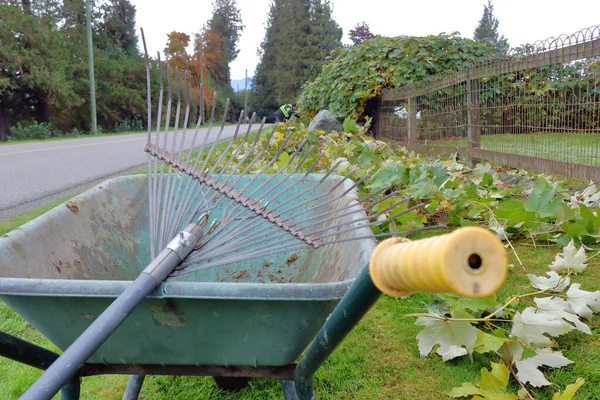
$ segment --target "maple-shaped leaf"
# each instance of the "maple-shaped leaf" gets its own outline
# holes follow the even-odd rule
[[[570,278],[560,276],[556,271],[552,271],[545,273],[550,277],[537,276],[533,274],[527,274],[527,276],[533,286],[541,290],[551,290],[557,292],[562,292],[567,288],[570,283]]]
[[[426,317],[419,317],[414,324],[426,327],[417,335],[418,345],[421,357],[427,356],[436,344],[440,344],[437,353],[442,357],[443,361],[447,361],[456,357],[471,353],[474,345],[477,339],[477,329],[468,322],[464,322],[449,320],[442,320]]]
[[[570,332],[574,329],[573,325],[564,320],[562,316],[552,313],[542,311],[538,311],[532,307],[527,307],[522,313],[517,312],[513,318],[513,326],[511,334],[527,347],[535,348],[544,347],[551,345],[551,340],[544,334],[548,334],[554,337]]]
[[[572,400],[574,397],[577,391],[585,382],[586,381],[582,378],[577,378],[576,382],[567,386],[565,389],[565,391],[561,393],[557,393],[553,395],[552,400]]]
[[[587,334],[591,334],[591,330],[585,323],[581,322],[570,304],[562,298],[554,297],[547,297],[543,298],[533,298],[539,310],[557,315],[574,324],[577,329]]]
[[[475,352],[483,354],[484,353],[493,351],[494,352],[499,350],[504,344],[507,340],[500,331],[500,335],[493,334],[489,334],[477,329],[477,340],[475,344],[473,349]]]
[[[461,387],[454,387],[448,395],[455,398],[459,397],[476,396],[472,399],[485,400],[517,400],[516,395],[506,392],[510,373],[507,367],[503,364],[491,363],[491,372],[484,368],[481,369],[481,377],[477,382],[477,386],[467,382],[463,383]]]
[[[576,192],[570,199],[572,209],[577,207],[578,203],[583,204],[587,207],[591,207],[597,204],[600,200],[600,191],[597,191],[596,185],[590,184],[585,190],[581,192]]]
[[[543,365],[556,368],[565,366],[572,363],[572,361],[563,356],[561,352],[554,352],[548,348],[536,349],[536,355],[525,360],[517,361],[515,365],[517,369],[517,376],[522,383],[528,383],[535,387],[546,386],[552,384],[544,376],[544,374],[537,368]]]
[[[554,216],[557,211],[561,208],[562,200],[559,198],[555,197],[555,191],[550,184],[543,180],[540,180],[532,190],[527,202],[524,205],[525,210],[539,213],[540,217],[543,218]]]
[[[554,262],[548,267],[554,271],[560,272],[565,270],[569,272],[574,272],[576,273],[584,271],[587,267],[586,263],[587,259],[583,245],[578,251],[572,239],[567,246],[563,248],[562,252],[556,255]]]
[[[567,301],[570,305],[575,313],[580,316],[588,319],[591,318],[594,312],[600,312],[600,290],[593,292],[586,291],[580,289],[581,284],[577,283],[573,283],[566,292],[567,297]]]

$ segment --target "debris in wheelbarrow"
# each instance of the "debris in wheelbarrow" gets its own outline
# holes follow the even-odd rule
[[[399,202],[368,216],[365,211],[398,194],[385,188],[359,200],[355,188],[366,176],[353,183],[352,173],[342,177],[335,175],[336,165],[323,174],[313,173],[321,157],[315,154],[313,163],[305,164],[315,150],[304,142],[290,153],[288,162],[273,174],[264,174],[287,148],[291,133],[257,174],[248,172],[266,153],[276,128],[260,146],[263,124],[255,138],[250,140],[251,123],[242,139],[240,117],[235,134],[217,159],[211,158],[223,132],[225,114],[216,137],[209,146],[210,129],[201,142],[196,160],[193,154],[201,125],[198,121],[190,149],[184,154],[190,105],[187,83],[181,91],[180,74],[175,70],[177,102],[174,128],[162,126],[163,68],[159,58],[160,88],[155,133],[152,129],[150,95],[148,91],[148,175],[113,179],[35,220],[0,240],[0,250],[12,264],[3,262],[0,297],[64,351],[23,395],[23,399],[50,398],[69,381],[68,394],[77,397],[77,377],[109,373],[133,373],[126,395],[136,399],[146,374],[199,375],[234,377],[268,376],[281,379],[286,399],[313,399],[312,376],[318,367],[382,292],[398,296],[417,290],[450,291],[479,298],[495,291],[504,279],[507,261],[503,246],[488,231],[467,228],[448,237],[403,244],[390,239],[379,246],[371,259],[370,271],[366,266],[376,238],[369,227],[399,216],[389,215]],[[286,271],[292,283],[257,283],[260,268],[267,263]],[[14,340],[8,349],[26,348],[17,358],[29,364],[35,349]],[[165,121],[170,121],[172,94],[171,72],[166,64],[167,100]],[[186,110],[180,127],[180,113],[183,104]],[[150,86],[150,66],[147,61],[148,90]],[[307,350],[297,365],[291,363]]]

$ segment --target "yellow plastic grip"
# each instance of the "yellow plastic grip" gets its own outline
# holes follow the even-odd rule
[[[406,241],[406,239],[391,238],[384,241],[377,246],[371,257],[370,264],[371,279],[379,290],[386,294],[396,297],[406,296],[419,291],[454,293],[465,297],[479,298],[488,296],[496,292],[504,282],[507,272],[507,256],[504,246],[489,230],[476,227],[464,227],[449,234],[413,241]]]

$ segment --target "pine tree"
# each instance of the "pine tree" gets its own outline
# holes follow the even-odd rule
[[[479,22],[479,23],[474,32],[474,40],[483,43],[487,43],[498,52],[505,55],[509,49],[509,45],[507,40],[504,36],[500,36],[498,32],[499,20],[494,15],[492,1],[488,0],[488,4],[484,6],[484,12],[482,17]]]
[[[263,115],[272,113],[280,104],[294,102],[303,84],[312,79],[319,73],[323,64],[332,51],[341,45],[342,30],[333,19],[331,13],[331,6],[328,0],[273,0],[270,6],[266,34],[259,51],[261,58],[254,75],[252,105],[255,110]]]
[[[219,68],[214,72],[214,78],[218,87],[228,87],[230,84],[230,72],[229,65],[237,56],[239,52],[238,43],[241,33],[244,27],[241,20],[240,10],[238,9],[236,0],[216,0],[213,4],[214,9],[213,14],[207,25],[206,30],[210,30],[220,38],[223,38],[219,42],[221,49],[221,60],[219,64]]]

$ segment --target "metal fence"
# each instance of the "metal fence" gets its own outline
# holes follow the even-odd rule
[[[483,159],[495,163],[550,172],[583,179],[600,180],[600,25],[576,33],[542,41],[513,50],[506,58],[487,61],[447,73],[432,76],[428,79],[405,86],[384,91],[377,112],[377,134],[380,138],[399,142],[420,153],[449,154],[455,152],[476,160]]]

